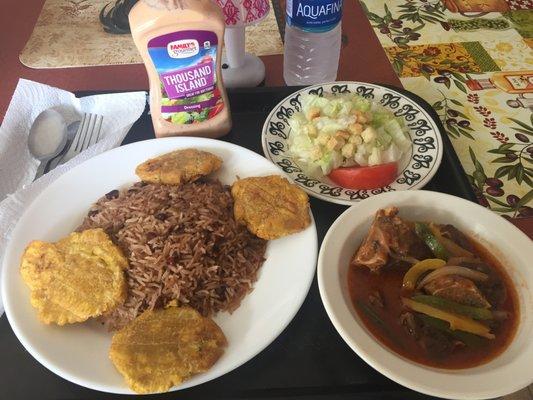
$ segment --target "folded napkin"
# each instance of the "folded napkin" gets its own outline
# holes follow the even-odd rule
[[[122,141],[132,125],[142,115],[146,101],[146,92],[107,94],[84,97],[79,99],[69,92],[31,81],[20,79],[17,86],[0,129],[0,273],[2,264],[2,258],[12,230],[26,208],[44,188],[69,169],[94,156],[119,145]],[[84,112],[103,115],[103,122],[100,141],[64,164],[59,166],[32,183],[39,163],[30,154],[27,145],[27,138],[32,123],[39,113],[51,107],[62,114],[67,124],[79,120]],[[0,296],[0,316],[4,313]]]

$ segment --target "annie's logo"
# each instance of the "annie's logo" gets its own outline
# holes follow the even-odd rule
[[[199,44],[197,40],[191,39],[186,39],[184,40],[180,40],[171,42],[167,44],[167,52],[171,58],[185,58],[193,56],[198,54],[199,50]]]

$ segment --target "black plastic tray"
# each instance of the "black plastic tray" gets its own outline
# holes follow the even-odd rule
[[[157,399],[207,399],[211,398],[302,399],[424,399],[431,398],[405,388],[384,377],[369,366],[348,347],[334,329],[322,305],[315,278],[306,300],[294,319],[280,336],[255,358],[233,371],[215,380],[191,389],[147,397]],[[14,335],[4,315],[0,320],[0,399],[113,399],[126,397],[96,392],[73,384],[51,373],[28,354]],[[260,137],[263,123],[270,110],[281,100],[299,88],[260,88],[232,91],[230,97],[234,126],[231,132],[223,139],[262,154]],[[434,178],[425,188],[429,190],[440,191],[475,201],[475,197],[449,140],[441,126],[444,148],[442,164]],[[326,202],[312,198],[311,203],[320,243],[331,224],[347,207]],[[147,139],[154,137],[150,118],[146,111],[124,139],[124,144]],[[429,105],[415,95],[396,88],[418,102],[433,115],[440,126],[440,122]],[[83,92],[79,96],[95,93]]]

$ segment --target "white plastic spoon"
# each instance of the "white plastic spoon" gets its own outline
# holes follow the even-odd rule
[[[61,114],[52,109],[48,109],[40,113],[34,121],[30,129],[28,140],[28,144],[29,150],[33,157],[41,161],[35,176],[34,180],[42,176],[49,161],[60,153],[66,145],[67,137],[67,126]]]

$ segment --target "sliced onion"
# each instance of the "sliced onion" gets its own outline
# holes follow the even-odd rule
[[[470,279],[474,281],[486,281],[489,275],[469,268],[458,266],[445,266],[435,270],[424,277],[417,286],[417,288],[421,288],[431,281],[442,276],[451,275],[458,275]]]

